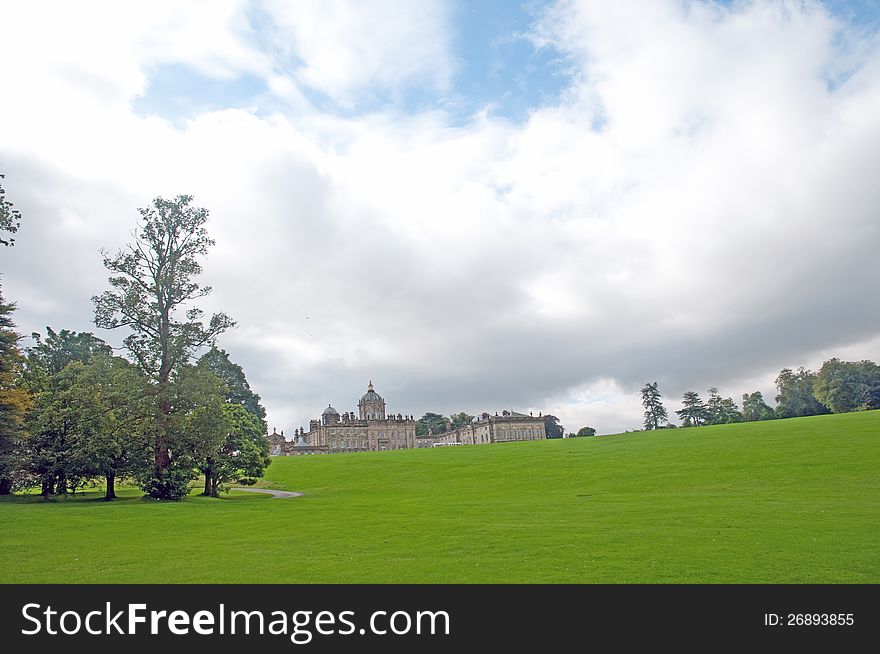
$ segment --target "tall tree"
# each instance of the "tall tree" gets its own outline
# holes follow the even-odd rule
[[[815,377],[813,387],[813,395],[821,403],[836,413],[880,408],[880,367],[871,361],[846,362],[833,358],[825,362]]]
[[[230,361],[228,353],[224,350],[213,347],[199,359],[198,366],[205,366],[220,378],[227,387],[227,401],[243,406],[263,424],[263,431],[266,432],[266,409],[262,406],[260,396],[252,391],[241,366]]]
[[[772,407],[766,404],[761,391],[756,391],[750,394],[747,393],[743,395],[743,408],[742,413],[745,421],[752,421],[767,420],[775,418],[775,413]]]
[[[416,421],[416,433],[418,436],[433,435],[445,433],[450,424],[449,419],[442,415],[437,413],[427,412],[421,418]]]
[[[705,404],[700,398],[698,393],[694,391],[689,391],[684,393],[682,402],[683,408],[675,412],[682,421],[682,427],[700,426],[706,423],[709,418],[709,414]]]
[[[174,371],[188,362],[199,347],[213,344],[219,334],[235,324],[225,313],[213,314],[206,325],[202,320],[203,312],[190,303],[210,293],[210,287],[202,287],[194,280],[201,272],[200,259],[214,242],[208,235],[204,225],[208,217],[208,210],[192,206],[192,196],[182,195],[170,200],[157,197],[149,207],[140,209],[140,228],[134,242],[115,254],[102,253],[104,265],[111,273],[109,280],[111,289],[94,298],[96,326],[107,329],[128,328],[130,332],[123,342],[142,370],[156,385],[156,422],[154,440],[154,475],[144,486],[150,495],[159,499],[185,496],[183,489],[185,474],[168,474],[173,461],[169,443],[173,407],[170,385]]]
[[[738,407],[732,398],[722,398],[719,393],[717,387],[711,387],[708,392],[708,399],[706,403],[707,417],[707,424],[725,424],[739,422],[743,421],[743,416]]]
[[[543,418],[546,436],[549,439],[562,438],[564,435],[564,426],[560,424],[558,417],[546,413]]]
[[[776,413],[778,417],[785,418],[824,414],[828,413],[829,409],[814,397],[813,388],[816,374],[801,367],[795,372],[787,368],[783,369],[775,381],[778,392],[776,399],[777,406]]]
[[[0,184],[0,233],[5,232],[12,234],[16,233],[19,229],[21,216],[19,211],[14,208],[13,203],[5,198],[6,191]],[[14,246],[14,238],[0,234],[0,245],[9,246]],[[4,179],[6,175],[0,174],[0,179]]]
[[[25,415],[32,405],[31,395],[19,385],[23,358],[18,346],[19,336],[15,331],[15,325],[11,317],[15,309],[15,303],[5,303],[0,290],[0,495],[10,494],[23,470],[23,427]]]
[[[644,428],[647,430],[653,430],[661,428],[664,424],[668,422],[668,415],[666,410],[661,401],[661,396],[658,386],[658,382],[647,383],[641,390],[641,395],[642,403],[645,409],[644,418]]]
[[[474,416],[470,415],[465,412],[460,412],[455,414],[454,414],[449,417],[451,424],[452,429],[457,429],[468,425],[473,421]]]

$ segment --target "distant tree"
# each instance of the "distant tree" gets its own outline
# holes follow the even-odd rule
[[[227,388],[227,401],[243,406],[263,424],[263,431],[266,432],[266,410],[261,403],[261,397],[252,391],[241,366],[230,361],[228,353],[221,349],[213,347],[199,359],[199,365],[206,366],[223,381]]]
[[[203,311],[190,305],[193,301],[208,294],[211,287],[202,287],[193,280],[202,272],[199,260],[213,244],[204,226],[209,214],[206,209],[192,206],[192,196],[182,195],[170,200],[157,197],[149,207],[140,209],[141,225],[134,242],[114,255],[103,252],[103,262],[111,274],[109,281],[111,289],[94,298],[96,326],[106,329],[128,328],[131,333],[122,341],[141,369],[156,385],[156,423],[154,431],[154,474],[144,487],[155,498],[181,498],[186,496],[186,464],[175,474],[166,474],[174,462],[171,446],[172,384],[175,370],[188,363],[194,352],[204,345],[212,345],[219,334],[235,324],[225,313],[214,314],[206,324],[202,322]]]
[[[416,432],[418,436],[442,434],[446,432],[450,424],[449,419],[442,415],[436,413],[426,412],[416,423]]]
[[[725,424],[739,422],[743,422],[743,416],[738,407],[732,398],[722,398],[719,393],[717,387],[711,387],[708,392],[708,399],[706,403],[706,408],[708,416],[707,424]]]
[[[754,421],[767,420],[775,418],[775,413],[772,407],[766,404],[760,391],[757,391],[750,394],[747,393],[743,395],[743,405],[742,414],[745,421]]]
[[[24,416],[32,404],[32,397],[19,383],[22,370],[23,358],[18,346],[19,336],[15,331],[15,325],[11,317],[15,309],[15,303],[5,303],[0,290],[0,495],[10,494],[24,470],[23,435]]]
[[[706,406],[699,396],[697,392],[691,391],[684,393],[682,402],[683,408],[675,412],[682,421],[682,427],[700,426],[705,424],[709,418],[709,414]]]
[[[836,358],[832,358],[824,363],[814,379],[813,394],[816,399],[835,413],[839,413],[880,408],[880,367],[871,361],[865,360],[858,362],[843,362]]]
[[[814,373],[801,367],[796,373],[787,368],[783,369],[775,381],[778,393],[776,397],[776,413],[778,417],[785,418],[824,414],[829,413],[829,409],[814,396],[813,387],[816,377]]]
[[[6,191],[0,184],[0,233],[5,232],[12,234],[16,233],[20,226],[20,221],[21,217],[20,212],[13,207],[13,203],[5,198]],[[0,244],[7,246],[14,246],[15,239],[11,237],[4,237],[0,234]],[[4,179],[6,175],[0,174],[0,179]]]
[[[457,429],[466,426],[470,424],[475,417],[464,412],[460,412],[449,417],[452,429]]]
[[[589,427],[582,427],[577,432],[576,436],[581,437],[586,437],[595,436],[596,432],[595,428]]]
[[[651,430],[662,428],[663,424],[668,422],[668,415],[666,410],[661,401],[661,395],[658,388],[658,382],[647,383],[641,390],[642,403],[645,408],[644,419],[644,429]]]
[[[562,438],[564,434],[564,427],[559,423],[559,419],[555,416],[549,414],[543,415],[546,437],[550,439]]]

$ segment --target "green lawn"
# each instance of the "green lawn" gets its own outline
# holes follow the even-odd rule
[[[289,500],[236,492],[220,500],[194,496],[184,503],[158,503],[142,499],[135,489],[125,489],[120,500],[110,504],[96,499],[101,493],[49,502],[27,495],[0,499],[0,582],[227,582],[231,583],[456,582],[710,582],[802,583],[880,582],[880,411],[840,415],[592,438],[346,455],[275,458],[266,475],[274,488],[302,491],[306,496]]]

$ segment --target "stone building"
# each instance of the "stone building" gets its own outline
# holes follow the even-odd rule
[[[505,410],[500,415],[484,413],[469,424],[442,434],[416,438],[416,422],[412,415],[386,414],[386,401],[374,390],[371,380],[367,390],[358,403],[358,414],[351,412],[340,413],[330,405],[324,410],[320,418],[311,420],[308,431],[302,428],[295,430],[293,442],[285,440],[283,430],[279,435],[274,429],[269,438],[271,455],[288,455],[391,450],[450,445],[482,444],[529,440],[541,440],[546,438],[544,419],[540,413],[536,416]]]
[[[390,450],[415,448],[415,421],[412,415],[392,414],[386,415],[386,401],[374,390],[371,380],[367,392],[359,399],[357,416],[352,412],[340,413],[330,405],[324,410],[320,419],[310,420],[308,432],[301,428],[295,431],[295,439],[292,443],[285,441],[280,452],[287,455]]]
[[[501,415],[484,413],[468,425],[437,435],[419,438],[418,447],[430,447],[440,445],[454,445],[479,444],[546,439],[546,435],[544,419],[540,413],[536,416],[519,413],[514,411],[504,410]]]

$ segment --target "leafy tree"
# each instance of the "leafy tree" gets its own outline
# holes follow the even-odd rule
[[[86,364],[94,357],[99,355],[110,356],[113,349],[101,339],[88,332],[78,332],[63,330],[56,332],[48,326],[45,341],[39,333],[31,333],[36,345],[28,348],[23,379],[23,383],[33,392],[39,392],[47,388],[48,378],[60,372],[69,364],[76,361]]]
[[[709,395],[706,405],[708,416],[707,424],[725,424],[739,422],[743,420],[742,414],[732,398],[721,398],[716,387],[709,388]]]
[[[0,184],[0,232],[7,232],[12,235],[17,232],[20,226],[20,221],[21,217],[20,212],[13,207],[13,203],[7,200],[5,196],[6,190]],[[11,237],[4,237],[0,234],[0,244],[7,246],[14,246],[15,239]],[[4,179],[6,175],[0,174],[0,179]]]
[[[837,413],[880,408],[880,367],[868,360],[857,362],[843,362],[835,357],[825,362],[814,378],[813,395],[822,404]]]
[[[260,477],[271,460],[269,456],[269,443],[260,420],[240,404],[227,403],[222,409],[225,432],[225,438],[218,449],[208,454],[200,467],[205,477],[204,495],[217,497],[224,483],[238,479]]]
[[[450,424],[449,419],[442,415],[436,413],[426,412],[416,423],[416,432],[417,436],[434,435],[445,433]]]
[[[235,324],[225,313],[214,314],[206,324],[202,322],[203,312],[190,303],[210,293],[210,287],[202,287],[193,280],[202,272],[199,257],[204,256],[213,243],[204,227],[208,214],[206,209],[192,206],[192,196],[182,195],[169,201],[157,196],[149,207],[139,209],[141,222],[135,241],[114,255],[103,252],[103,263],[111,273],[109,280],[111,289],[94,298],[96,326],[107,329],[128,328],[130,332],[123,342],[142,370],[156,385],[156,422],[154,432],[154,476],[144,485],[155,498],[185,497],[188,481],[186,464],[176,471],[169,471],[173,463],[171,414],[174,410],[171,385],[174,372],[187,363],[198,348],[212,344],[221,333]]]
[[[227,389],[222,380],[205,366],[187,365],[179,365],[166,389],[170,412],[161,416],[165,423],[164,439],[174,459],[174,465],[165,468],[163,479],[157,479],[152,465],[140,480],[141,486],[151,497],[183,501],[188,496],[190,482],[203,461],[222,446],[228,429],[224,407],[228,404],[226,399]]]
[[[105,500],[115,499],[115,482],[119,477],[140,475],[150,467],[150,441],[149,436],[153,415],[151,389],[146,379],[136,367],[121,357],[101,355],[92,358],[89,363],[82,366],[74,389],[79,408],[77,419],[81,439],[79,445],[86,460],[89,471],[94,475],[102,475],[105,480]]]
[[[263,432],[266,433],[266,409],[262,406],[260,396],[252,391],[241,366],[230,361],[228,353],[224,350],[213,347],[199,359],[199,366],[205,366],[220,378],[227,387],[227,401],[243,406],[263,424]]]
[[[583,427],[577,431],[576,436],[581,437],[588,437],[595,436],[596,432],[595,428],[589,427]]]
[[[464,412],[460,412],[449,417],[452,429],[457,429],[466,426],[470,424],[475,417]]]
[[[699,426],[705,424],[710,417],[706,406],[699,396],[697,392],[691,391],[684,393],[682,402],[683,408],[675,412],[682,421],[682,427]]]
[[[564,434],[564,427],[559,423],[559,419],[557,417],[550,414],[543,415],[546,437],[549,439],[562,438]]]
[[[81,368],[96,357],[109,357],[112,350],[105,342],[90,333],[80,333],[64,330],[56,332],[48,326],[45,340],[37,333],[31,334],[36,344],[27,350],[22,377],[22,386],[32,393],[36,403],[33,412],[27,416],[28,436],[25,444],[28,468],[40,483],[43,496],[62,494],[75,489],[87,481],[89,474],[78,445],[81,434],[79,430],[80,416],[85,410],[78,392],[78,378]],[[72,364],[78,364],[76,370],[64,373]]]
[[[51,495],[63,495],[84,485],[92,476],[89,463],[82,447],[83,402],[80,384],[84,366],[82,362],[75,361],[64,367],[61,371],[46,378],[44,388],[36,395],[34,409],[28,413],[26,425],[28,432],[27,446],[30,470],[38,479],[43,497],[47,499]]]
[[[6,303],[0,290],[0,495],[9,494],[14,488],[23,468],[23,431],[24,417],[32,404],[31,395],[19,385],[23,358],[18,346],[19,339],[11,315],[15,309],[15,303]]]
[[[775,413],[772,407],[766,404],[760,391],[757,391],[750,394],[743,394],[743,407],[742,414],[745,421],[754,421],[767,420],[775,418]]]
[[[641,390],[642,403],[645,408],[644,419],[644,428],[647,430],[660,429],[663,424],[668,422],[668,415],[666,410],[661,401],[661,396],[658,386],[658,382],[656,382],[646,384]]]
[[[829,412],[828,408],[814,397],[813,388],[816,377],[814,373],[801,367],[796,373],[787,368],[783,369],[775,381],[778,392],[776,399],[777,406],[776,413],[778,417],[785,418],[824,414]]]

